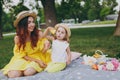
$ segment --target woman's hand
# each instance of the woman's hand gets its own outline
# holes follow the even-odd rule
[[[47,66],[43,61],[29,57],[30,56],[25,56],[22,58],[26,59],[24,60],[33,61],[39,64],[41,68],[45,68]]]
[[[35,61],[40,65],[41,68],[43,68],[47,67],[47,63],[46,65],[43,61],[40,60]]]

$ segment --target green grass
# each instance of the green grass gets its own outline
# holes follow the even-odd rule
[[[12,51],[13,53],[14,40],[13,42],[14,39],[13,38],[15,37],[11,36],[6,36],[1,40],[0,41],[0,68],[1,68],[8,63],[13,54]]]
[[[86,28],[74,29],[70,30],[72,31],[72,35],[70,39],[70,43],[71,51],[75,51],[83,53],[83,55],[85,54],[89,55],[93,55],[95,51],[99,49],[100,50],[104,52],[104,54],[106,54],[111,57],[120,57],[120,37],[113,37],[114,27],[104,27],[100,28]],[[13,54],[12,52],[14,44],[13,37],[14,36],[7,36],[2,40],[0,40],[0,67],[1,68],[6,65],[9,61]]]
[[[120,55],[120,37],[115,37],[113,36],[114,28],[112,27],[105,27],[103,28],[89,28],[73,29],[72,32],[71,43],[70,47],[71,45],[71,50],[74,51],[78,51],[84,54],[93,55],[96,50],[100,50],[104,52],[104,54],[108,54],[108,56],[113,57],[120,57],[120,56],[117,55]]]

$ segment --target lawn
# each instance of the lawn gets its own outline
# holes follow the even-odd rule
[[[13,42],[14,39],[13,38],[15,37],[11,36],[6,36],[1,40],[0,41],[0,69],[9,62],[9,61],[13,54],[12,51],[13,53],[14,40]]]
[[[113,36],[114,28],[115,27],[102,27],[100,28],[86,28],[72,29],[71,32],[72,30],[72,35],[70,39],[70,43],[71,51],[75,51],[83,53],[83,55],[85,54],[89,55],[93,55],[96,50],[100,50],[104,52],[104,54],[106,54],[110,57],[114,57],[119,58],[120,56],[120,37],[115,37]],[[6,65],[9,61],[13,54],[12,52],[14,44],[13,37],[15,36],[5,36],[3,40],[0,40],[0,67],[1,68]]]
[[[115,37],[113,36],[114,28],[115,27],[104,27],[102,28],[90,28],[74,29],[72,30],[71,45],[71,50],[74,51],[78,51],[84,54],[93,55],[96,50],[100,50],[104,52],[104,54],[108,54],[108,56],[113,57],[120,57],[119,54],[120,56],[120,37]]]

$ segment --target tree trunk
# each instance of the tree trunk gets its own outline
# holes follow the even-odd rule
[[[2,8],[2,1],[0,1],[0,39],[4,38],[3,37],[2,32],[2,11],[3,13]]]
[[[114,36],[120,36],[120,11],[119,9],[118,19],[117,20],[116,27],[114,32]]]
[[[41,0],[44,10],[45,19],[46,25],[46,26],[50,26],[54,27],[55,24],[57,24],[56,12],[55,7],[55,0]]]

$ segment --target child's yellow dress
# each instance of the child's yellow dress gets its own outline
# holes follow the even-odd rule
[[[4,74],[7,74],[9,70],[24,70],[29,67],[32,67],[39,72],[43,70],[44,69],[40,67],[39,64],[33,61],[32,62],[28,61],[27,61],[22,57],[26,56],[26,55],[31,57],[32,58],[38,59],[41,60],[47,64],[47,63],[51,61],[50,56],[50,51],[49,49],[46,53],[42,53],[42,49],[44,48],[44,43],[46,39],[40,39],[37,44],[37,47],[33,48],[35,49],[32,49],[31,44],[32,43],[28,42],[27,41],[26,46],[24,50],[22,49],[19,50],[18,46],[16,44],[14,47],[14,55],[11,59],[9,63],[2,69]]]

